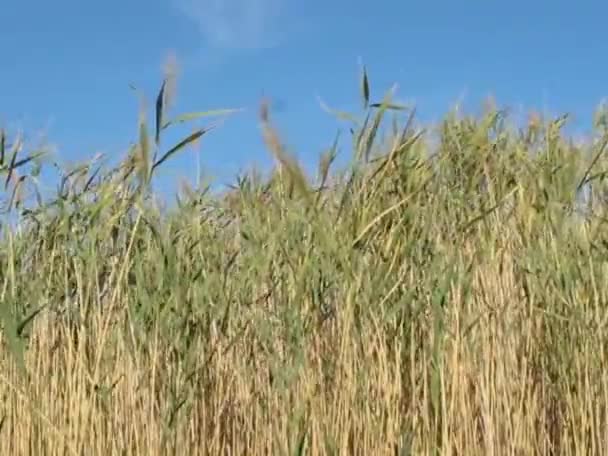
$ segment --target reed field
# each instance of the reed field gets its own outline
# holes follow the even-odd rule
[[[591,138],[577,144],[562,130],[567,119],[535,116],[518,126],[505,111],[488,105],[476,118],[448,111],[441,123],[425,128],[416,122],[415,111],[387,97],[373,98],[366,72],[361,77],[362,110],[319,158],[317,175],[307,174],[286,149],[268,106],[262,103],[258,118],[263,137],[278,166],[268,175],[253,172],[237,177],[233,187],[218,193],[207,187],[185,186],[169,206],[161,204],[150,189],[156,175],[174,156],[214,133],[204,113],[169,116],[167,84],[163,84],[148,121],[142,115],[134,144],[117,168],[92,163],[61,172],[55,194],[37,194],[36,178],[48,163],[17,136],[1,130],[0,151],[5,218],[0,243],[0,455],[608,455],[608,186],[608,115],[599,108]],[[165,133],[184,121],[204,124],[175,145],[163,140]],[[338,168],[337,152],[351,158]]]

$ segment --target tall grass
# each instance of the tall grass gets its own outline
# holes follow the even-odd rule
[[[285,149],[266,106],[260,112],[261,131],[278,166],[268,179],[254,173],[239,178],[231,191],[218,196],[203,188],[186,188],[173,209],[164,212],[152,197],[149,185],[160,165],[209,131],[205,126],[167,150],[160,148],[162,132],[175,123],[201,117],[205,112],[168,119],[163,83],[151,132],[142,116],[137,141],[122,164],[115,169],[87,166],[65,173],[56,195],[28,199],[26,176],[38,173],[34,159],[2,134],[1,165],[6,179],[6,205],[18,219],[17,230],[4,225],[0,251],[0,319],[3,327],[0,378],[0,454],[284,454],[575,455],[608,453],[608,375],[607,371],[608,233],[605,210],[608,131],[598,116],[596,135],[587,145],[575,146],[561,131],[565,119],[533,119],[524,127],[509,126],[505,112],[491,109],[477,118],[448,115],[435,131],[418,130],[412,112],[387,99],[373,104],[367,74],[362,77],[364,118],[352,122],[352,164],[341,170],[333,168],[339,140],[320,159],[318,177],[308,177]],[[407,118],[386,128],[385,118],[397,110]]]

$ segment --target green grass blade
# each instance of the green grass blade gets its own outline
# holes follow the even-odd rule
[[[208,117],[212,117],[223,116],[243,111],[243,108],[237,108],[233,109],[222,109],[206,111],[186,113],[178,116],[171,120],[163,124],[161,129],[165,129],[172,125],[177,124]]]
[[[156,105],[155,114],[156,112],[155,121],[155,142],[157,146],[160,140],[160,136],[161,128],[162,123],[164,114],[164,99],[166,84],[167,82],[165,78],[162,84],[156,100]]]
[[[166,152],[161,158],[156,161],[152,167],[152,171],[153,171],[164,162],[173,155],[200,138],[205,134],[210,131],[214,127],[209,127],[205,128],[202,128],[190,135],[173,147]]]
[[[369,81],[367,73],[366,68],[367,67],[363,66],[362,71],[361,89],[362,93],[363,103],[363,109],[367,109],[369,105],[370,93]]]

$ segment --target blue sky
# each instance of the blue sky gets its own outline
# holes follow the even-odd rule
[[[228,183],[239,170],[254,162],[266,167],[272,162],[263,145],[257,122],[257,106],[263,94],[280,101],[275,117],[288,146],[305,163],[313,166],[320,152],[331,143],[337,130],[345,127],[319,108],[318,96],[337,109],[355,110],[359,109],[359,58],[368,66],[373,98],[378,98],[394,83],[399,84],[398,99],[416,103],[422,120],[437,120],[464,95],[465,104],[476,108],[484,97],[493,93],[500,105],[521,109],[528,108],[573,113],[576,129],[588,130],[592,112],[608,93],[605,31],[608,4],[604,2],[527,1],[491,2],[484,1],[326,0],[106,0],[102,2],[9,0],[2,5],[0,35],[0,124],[24,130],[33,140],[41,134],[56,146],[59,159],[64,162],[82,161],[100,151],[118,158],[136,136],[139,101],[128,85],[133,83],[148,95],[150,108],[160,84],[162,64],[170,52],[176,55],[180,71],[174,113],[219,108],[246,108],[203,139],[199,152],[191,151],[174,160],[160,180],[169,192],[179,177],[195,178],[198,152],[205,171]]]

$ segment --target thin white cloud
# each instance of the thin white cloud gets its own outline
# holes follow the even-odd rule
[[[257,49],[271,47],[277,44],[280,38],[280,28],[285,10],[285,0],[175,0],[179,9],[196,24],[203,35],[208,46],[226,49]]]

